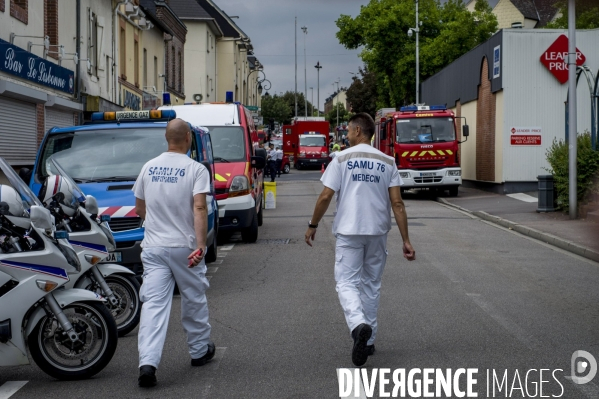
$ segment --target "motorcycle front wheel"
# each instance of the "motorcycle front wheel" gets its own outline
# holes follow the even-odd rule
[[[36,364],[48,375],[61,380],[79,380],[89,378],[101,371],[111,360],[116,350],[118,339],[116,323],[108,308],[102,302],[77,302],[66,306],[62,309],[80,339],[74,342],[64,332],[56,317],[43,316],[28,338],[28,343],[31,355]]]
[[[119,337],[124,336],[136,328],[140,321],[141,309],[141,303],[139,295],[140,285],[134,276],[128,275],[113,274],[109,276],[105,277],[105,281],[113,292],[118,302],[116,306],[111,305],[108,301],[105,304],[112,314],[116,322]]]

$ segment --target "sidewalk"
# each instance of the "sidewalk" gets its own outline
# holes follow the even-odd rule
[[[522,234],[538,239],[592,260],[599,262],[599,224],[585,219],[575,220],[570,220],[568,215],[562,212],[542,213],[536,213],[537,203],[532,201],[536,193],[527,193],[518,199],[471,188],[460,187],[459,196],[454,198],[444,197],[439,197],[437,201],[459,208],[485,220],[510,228]]]

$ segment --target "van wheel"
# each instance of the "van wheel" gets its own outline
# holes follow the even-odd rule
[[[241,231],[242,240],[247,243],[254,243],[257,241],[258,235],[258,217],[256,212],[253,213],[252,221],[249,227],[246,228]]]
[[[260,209],[257,215],[257,220],[258,226],[262,226],[263,224],[263,210],[262,203],[260,203]]]
[[[283,172],[286,174],[289,174],[290,172],[290,167],[289,165],[285,165],[284,168]]]
[[[218,224],[216,224],[215,227],[215,232],[212,244],[208,247],[207,252],[205,258],[205,262],[207,263],[211,263],[217,260],[218,248],[217,250]]]

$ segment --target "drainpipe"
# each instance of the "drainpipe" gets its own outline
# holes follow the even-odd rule
[[[118,90],[118,78],[120,73],[119,64],[119,47],[118,49],[119,42],[118,37],[119,30],[118,15],[119,7],[126,4],[130,2],[130,0],[125,0],[117,3],[114,9],[113,26],[113,49],[114,71],[113,75],[114,79],[114,100],[117,105],[120,105],[120,90]]]
[[[81,39],[81,0],[76,0],[76,19],[77,17],[76,26],[76,35],[77,39],[76,44],[76,49],[75,51],[78,57],[81,55],[81,47],[80,43]],[[75,91],[76,99],[79,100],[79,103],[82,103],[81,91],[80,72],[80,62],[77,62],[76,67],[75,87]],[[82,124],[82,112],[79,112],[78,117],[78,124]]]

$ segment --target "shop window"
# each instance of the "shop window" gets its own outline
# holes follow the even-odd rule
[[[29,0],[10,0],[10,15],[15,18],[24,23],[24,24],[28,24],[28,4]]]

